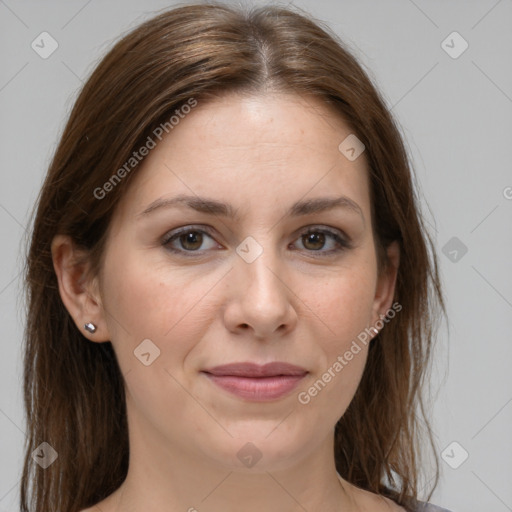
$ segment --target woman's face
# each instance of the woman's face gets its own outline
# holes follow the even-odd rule
[[[391,304],[395,275],[378,277],[375,242],[372,233],[368,176],[363,152],[356,160],[342,143],[352,130],[315,99],[281,94],[250,96],[229,95],[197,106],[176,125],[147,155],[118,207],[111,224],[99,281],[103,318],[125,379],[130,434],[147,450],[164,455],[182,453],[228,467],[245,468],[255,457],[261,470],[283,468],[307,456],[332,437],[334,426],[353,398],[364,369],[369,344],[359,341]],[[278,361],[301,367],[303,376],[266,378],[213,377],[204,370],[231,363],[249,362],[261,365]],[[322,208],[335,199],[339,205]],[[199,200],[215,201],[215,208]]]

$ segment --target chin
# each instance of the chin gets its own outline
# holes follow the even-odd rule
[[[272,428],[258,428],[253,423],[253,428],[244,428],[242,433],[236,433],[230,428],[230,433],[234,436],[213,442],[220,450],[210,451],[210,456],[229,471],[249,474],[271,472],[285,470],[298,463],[306,456],[304,448],[308,443],[306,439],[300,439],[285,432],[280,432],[275,423]]]

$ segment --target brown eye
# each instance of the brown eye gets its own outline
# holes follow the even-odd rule
[[[202,229],[194,229],[189,227],[172,232],[165,236],[161,243],[168,250],[172,252],[184,255],[193,255],[195,256],[203,254],[207,249],[221,248],[215,241],[212,236]]]
[[[193,251],[198,249],[202,246],[203,240],[202,233],[195,231],[190,231],[185,234],[180,235],[178,239],[181,245],[184,249]]]
[[[316,257],[327,257],[336,255],[344,251],[352,248],[351,240],[342,232],[335,231],[326,228],[318,229],[310,229],[303,233],[295,243],[301,242],[303,249]]]
[[[325,242],[325,235],[320,232],[313,232],[302,235],[303,239],[303,243],[306,248],[312,250],[319,250],[324,246]]]

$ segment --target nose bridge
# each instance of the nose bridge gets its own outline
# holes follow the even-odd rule
[[[266,338],[270,336],[284,325],[290,328],[294,323],[294,316],[288,289],[284,281],[284,264],[281,260],[280,249],[271,233],[259,233],[243,240],[236,249],[238,256],[234,267],[235,292],[231,299],[231,307],[228,314],[229,322],[233,327],[248,326],[252,328],[257,337]]]
[[[264,321],[276,324],[286,322],[286,317],[290,312],[290,298],[288,288],[285,284],[285,264],[282,260],[281,248],[276,242],[275,232],[262,229],[252,236],[247,236],[239,245],[236,250],[239,257],[235,264],[235,278],[237,282],[237,301],[246,319],[243,323],[251,323],[255,326]]]
[[[252,294],[263,295],[273,294],[281,288],[282,284],[277,275],[281,266],[279,259],[279,250],[276,248],[271,234],[265,233],[265,236],[257,234],[258,240],[252,236],[247,236],[237,248],[237,252],[239,259],[237,262],[237,278],[247,287],[247,291]]]

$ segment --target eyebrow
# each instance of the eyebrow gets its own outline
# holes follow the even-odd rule
[[[143,211],[137,215],[137,218],[145,217],[155,211],[161,209],[167,209],[175,207],[186,207],[202,213],[239,220],[237,213],[238,209],[235,210],[232,205],[209,198],[182,194],[172,198],[160,198],[154,201]],[[359,205],[351,199],[345,196],[339,196],[337,197],[324,197],[299,201],[293,204],[286,216],[291,217],[301,216],[318,213],[337,208],[343,208],[359,214],[364,222],[365,220],[363,213]]]

